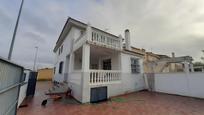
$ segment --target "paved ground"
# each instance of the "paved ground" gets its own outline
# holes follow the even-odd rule
[[[41,101],[46,98],[44,95],[44,93],[51,84],[50,82],[38,82],[37,85],[37,89],[36,96],[29,102],[28,107],[26,107],[18,109],[18,115],[204,115],[204,100],[185,97],[156,93],[151,93],[146,91],[134,93],[122,96],[116,97],[112,99],[109,101],[98,104],[79,104],[72,100],[67,100],[63,99],[60,101],[54,101],[56,102],[49,101],[49,102],[46,107],[41,107]]]

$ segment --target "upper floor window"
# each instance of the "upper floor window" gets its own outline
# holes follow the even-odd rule
[[[58,53],[59,56],[63,51],[63,45],[59,48]]]
[[[61,54],[63,51],[63,44],[61,47]]]
[[[63,68],[63,62],[62,60],[59,64],[59,74],[62,74]]]
[[[140,68],[139,59],[135,58],[131,58],[131,72],[134,73],[140,73]]]

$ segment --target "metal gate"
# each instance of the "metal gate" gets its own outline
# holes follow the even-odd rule
[[[107,100],[107,87],[98,87],[96,88],[91,88],[91,103],[94,103],[102,101]]]
[[[19,66],[1,58],[0,59],[0,115],[16,115],[17,106],[18,100],[19,92],[21,81],[21,80],[23,73],[23,67]]]
[[[28,83],[27,89],[26,96],[34,96],[35,92],[36,84],[37,78],[37,74],[39,73],[35,72],[30,72]]]

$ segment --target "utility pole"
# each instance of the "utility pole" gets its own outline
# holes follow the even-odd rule
[[[36,69],[36,64],[38,51],[38,47],[36,45],[35,49],[36,48],[35,56],[34,60],[33,71],[37,70]]]
[[[18,15],[16,23],[14,30],[14,31],[11,43],[8,56],[8,60],[11,60],[13,49],[14,44],[17,30],[20,17],[23,5],[24,1],[25,0],[22,0],[21,3]]]

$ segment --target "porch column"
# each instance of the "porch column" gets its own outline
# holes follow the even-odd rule
[[[89,44],[85,44],[83,45],[82,56],[82,79],[81,83],[82,87],[82,103],[85,103],[90,101],[90,91],[89,82],[90,76],[89,78],[90,74],[89,76],[90,72],[89,74],[90,60],[90,46]]]

